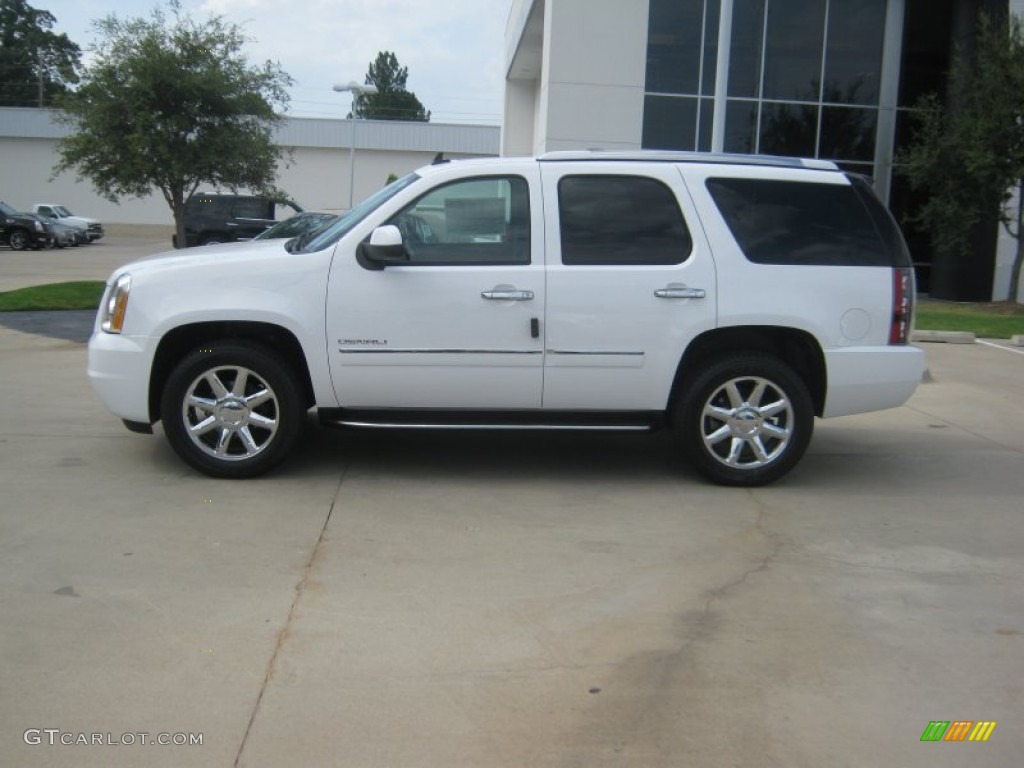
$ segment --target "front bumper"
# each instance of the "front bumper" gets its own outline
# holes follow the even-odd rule
[[[147,424],[152,423],[149,407],[149,379],[155,344],[149,337],[136,337],[106,333],[100,330],[95,330],[88,344],[88,376],[95,391],[107,408],[123,420]]]

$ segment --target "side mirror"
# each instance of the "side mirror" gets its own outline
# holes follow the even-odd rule
[[[395,225],[385,225],[376,228],[372,233],[368,242],[361,243],[358,249],[359,260],[362,265],[370,269],[382,269],[386,266],[403,264],[409,262],[409,255],[405,248],[400,230]]]

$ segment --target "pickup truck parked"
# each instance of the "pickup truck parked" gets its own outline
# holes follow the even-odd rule
[[[95,219],[73,215],[67,208],[59,204],[47,203],[33,205],[33,213],[51,220],[55,220],[62,224],[72,227],[82,233],[78,242],[92,242],[100,239],[105,235],[102,223]]]
[[[810,442],[815,419],[898,407],[915,391],[925,369],[923,352],[909,344],[915,293],[910,256],[895,222],[865,180],[822,160],[658,152],[558,152],[539,157],[457,161],[423,168],[376,193],[326,228],[298,237],[166,254],[120,267],[108,282],[89,346],[89,377],[104,403],[134,431],[150,432],[158,419],[173,448],[191,465],[213,476],[248,477],[267,471],[293,448],[311,406],[326,425],[382,428],[643,430],[665,425],[676,432],[681,455],[713,482],[747,487],[771,482],[794,468]]]

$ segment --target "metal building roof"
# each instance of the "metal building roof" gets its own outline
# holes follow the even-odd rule
[[[276,128],[277,141],[282,145],[293,147],[336,148],[349,149],[354,135],[356,149],[437,152],[474,155],[498,155],[500,150],[500,126],[442,124],[396,121],[359,120],[355,121],[317,118],[287,117]],[[0,111],[0,137],[58,139],[71,134],[70,127],[57,121],[54,112],[48,109],[2,107]]]

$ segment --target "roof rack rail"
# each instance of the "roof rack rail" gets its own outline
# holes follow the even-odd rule
[[[547,162],[557,161],[564,162],[599,160],[617,162],[635,161],[677,163],[705,163],[731,165],[746,165],[838,171],[839,167],[833,162],[826,160],[768,155],[753,155],[734,153],[693,152],[660,150],[566,150],[546,153],[538,157],[538,161]]]

